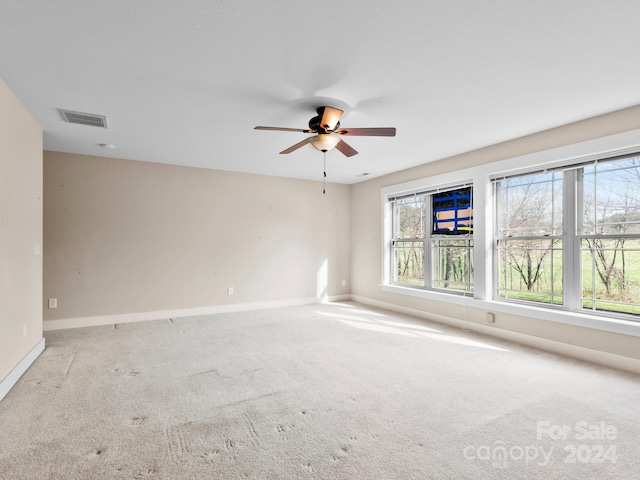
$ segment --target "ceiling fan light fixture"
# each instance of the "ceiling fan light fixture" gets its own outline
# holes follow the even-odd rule
[[[309,142],[312,146],[321,151],[325,152],[330,150],[334,148],[341,140],[338,135],[334,134],[319,134],[309,138]]]

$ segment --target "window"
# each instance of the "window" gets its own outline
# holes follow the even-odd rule
[[[391,257],[392,283],[426,289],[434,289],[467,294],[472,293],[473,279],[473,207],[472,190],[470,186],[434,192],[422,192],[390,199],[392,220]]]
[[[495,180],[497,260],[496,295],[501,299],[559,306],[575,311],[640,315],[640,181],[640,155],[600,160],[551,171],[509,177]]]
[[[582,288],[581,297],[581,307],[586,310],[640,314],[640,155],[628,158],[606,162],[597,162],[578,171],[582,193],[580,197],[581,201],[580,250]]]
[[[562,172],[530,174],[496,181],[498,273],[498,296],[502,298],[528,300],[546,303],[563,304],[562,249],[563,232],[562,187]]]
[[[394,278],[395,283],[419,286],[424,286],[425,278],[424,274],[425,258],[426,226],[426,215],[425,204],[426,194],[417,194],[392,200],[393,207],[393,237],[392,246],[394,262],[396,266]]]

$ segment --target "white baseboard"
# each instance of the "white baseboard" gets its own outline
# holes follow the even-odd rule
[[[43,337],[31,350],[0,383],[0,401],[4,398],[26,371],[44,350],[45,346],[45,340]]]
[[[336,295],[321,298],[313,297],[241,304],[215,305],[217,306],[188,308],[158,311],[98,316],[70,318],[44,321],[44,331],[118,324],[148,321],[225,313],[292,306],[337,301],[347,301],[351,299],[351,295]]]
[[[536,348],[611,367],[640,374],[640,360],[607,352],[600,351],[539,337],[472,322],[452,318],[415,309],[375,300],[351,294],[351,300],[367,305],[414,316],[464,329],[511,341]]]

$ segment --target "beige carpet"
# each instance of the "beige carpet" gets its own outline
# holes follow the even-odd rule
[[[640,386],[639,377],[404,316],[349,303],[306,306],[46,333],[47,349],[0,404],[0,478],[5,479],[574,479],[640,479]]]

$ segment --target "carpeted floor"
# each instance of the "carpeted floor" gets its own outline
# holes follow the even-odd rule
[[[640,382],[637,376],[531,349],[437,324],[352,303],[307,306],[51,332],[46,334],[47,349],[0,404],[0,479],[375,479],[640,479]]]

